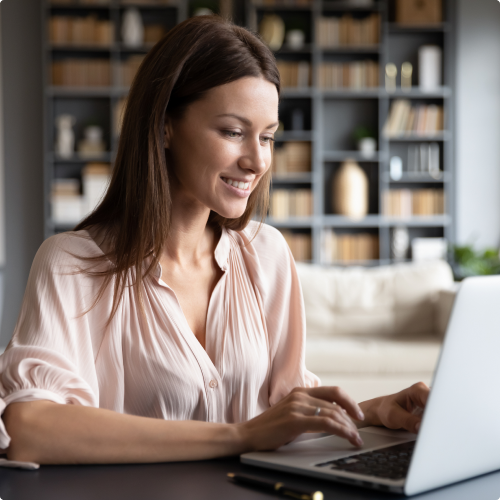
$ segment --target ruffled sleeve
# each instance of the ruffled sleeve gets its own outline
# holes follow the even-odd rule
[[[44,242],[36,254],[30,273],[18,321],[12,338],[6,350],[0,357],[0,416],[10,403],[40,400],[48,400],[61,404],[76,404],[99,407],[99,393],[91,334],[87,316],[82,314],[92,303],[95,291],[87,278],[77,272],[77,259],[70,253],[85,254],[86,242],[80,237],[61,234],[50,238]],[[0,420],[0,449],[6,449],[11,441],[2,420]]]
[[[315,387],[321,385],[320,379],[305,367],[305,348],[306,332],[305,311],[301,288],[294,260],[286,241],[280,232],[270,226],[263,224],[256,236],[252,239],[252,232],[256,231],[257,223],[250,223],[246,230],[258,257],[259,276],[254,278],[262,288],[265,313],[270,346],[272,363],[269,396],[269,404],[273,405],[290,393],[294,387]]]

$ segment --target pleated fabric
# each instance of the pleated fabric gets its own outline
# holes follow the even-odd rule
[[[227,423],[243,422],[261,413],[284,397],[295,387],[319,386],[319,379],[305,369],[305,315],[301,290],[293,258],[281,233],[272,227],[251,222],[243,231],[223,230],[215,251],[215,258],[223,273],[212,294],[208,308],[205,351],[191,330],[174,292],[161,278],[161,266],[144,280],[144,316],[140,312],[134,287],[128,286],[113,321],[106,325],[112,308],[113,284],[109,286],[101,300],[89,311],[102,281],[101,277],[90,277],[78,271],[90,265],[78,257],[102,255],[102,251],[86,231],[64,233],[47,239],[37,252],[31,270],[19,318],[12,339],[0,359],[0,416],[8,404],[23,401],[48,400],[61,404],[74,404],[104,408],[123,413],[170,420],[193,420]],[[0,419],[0,450],[9,447],[10,438]],[[134,269],[127,276],[132,284]]]

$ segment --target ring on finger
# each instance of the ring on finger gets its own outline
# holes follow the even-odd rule
[[[314,413],[314,416],[319,416],[320,412],[321,412],[321,408],[319,407],[317,407]]]

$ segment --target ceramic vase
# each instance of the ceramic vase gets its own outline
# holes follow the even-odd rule
[[[341,166],[334,176],[332,193],[333,209],[335,213],[352,218],[362,218],[368,214],[368,179],[366,174],[356,161],[348,158]]]
[[[129,7],[123,15],[123,19],[121,31],[123,42],[126,46],[133,47],[141,46],[144,42],[144,28],[141,15],[138,9],[134,7]]]

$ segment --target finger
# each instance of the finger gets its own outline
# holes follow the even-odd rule
[[[417,406],[421,408],[425,408],[430,392],[430,388],[426,384],[422,382],[418,382],[410,387],[410,397],[413,403]]]
[[[348,416],[344,409],[338,405],[334,404],[328,403],[324,401],[311,398],[313,402],[308,413],[306,410],[304,413],[306,415],[326,417],[336,420],[343,425],[349,427],[353,431],[357,433],[357,428],[353,422]],[[318,402],[318,406],[314,406],[314,401]],[[316,412],[319,407],[320,411],[318,415]]]
[[[314,417],[303,416],[302,422],[308,430],[319,432],[327,432],[348,440],[353,445],[357,447],[363,446],[363,442],[357,431],[352,429],[333,419],[326,416],[324,417]]]
[[[306,393],[312,397],[330,402],[334,402],[345,408],[348,414],[353,418],[357,420],[364,420],[364,415],[358,404],[342,389],[338,387],[332,386],[330,387],[327,386],[323,387],[305,388]]]
[[[389,418],[389,427],[395,429],[400,429],[402,428],[408,431],[413,433],[417,433],[419,429],[422,418],[421,416],[415,415],[407,411],[403,408],[397,404],[392,406]]]

